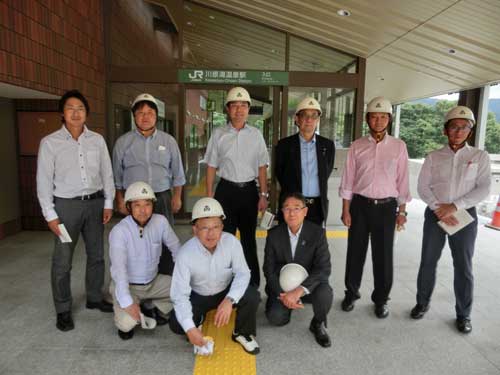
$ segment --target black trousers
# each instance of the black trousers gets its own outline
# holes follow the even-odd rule
[[[235,324],[235,333],[246,335],[256,335],[256,314],[258,306],[260,302],[260,295],[257,289],[253,286],[249,284],[243,296],[236,305],[237,310]],[[190,298],[192,306],[193,318],[194,323],[197,327],[202,323],[207,312],[218,307],[221,302],[226,296],[229,291],[229,287],[227,289],[217,294],[209,296],[203,296],[192,291]],[[179,324],[174,309],[170,315],[170,320],[169,324],[172,331],[177,334],[185,334],[183,327]]]
[[[330,285],[326,283],[321,283],[308,295],[301,298],[304,303],[312,303],[314,315],[314,319],[318,321],[327,323],[327,316],[331,308],[333,299],[333,291]],[[280,301],[276,295],[269,295],[266,305],[266,317],[271,324],[277,326],[282,326],[288,324],[290,320],[292,310],[289,309]]]
[[[155,195],[157,199],[154,203],[154,213],[160,214],[165,216],[169,222],[170,225],[173,229],[174,221],[171,205],[171,200],[172,196],[170,190],[162,192],[156,192]],[[173,274],[174,262],[170,251],[166,245],[162,245],[162,253],[159,262],[158,268],[158,272],[162,274],[171,275]]]
[[[246,261],[251,273],[251,278],[250,283],[258,287],[260,284],[260,269],[257,255],[256,232],[259,195],[255,182],[249,184],[244,187],[238,187],[223,179],[221,179],[217,186],[214,197],[222,205],[226,218],[224,221],[224,231],[234,235],[239,228],[240,233],[240,240]]]
[[[429,304],[436,281],[436,273],[437,265],[447,238],[453,260],[454,274],[454,289],[456,300],[456,314],[457,318],[470,318],[473,299],[473,275],[472,262],[477,234],[477,216],[475,208],[471,208],[467,210],[476,220],[453,235],[449,236],[445,233],[437,223],[438,220],[432,210],[427,207],[425,214],[425,219],[424,223],[421,261],[417,281],[417,303],[424,305]]]
[[[359,290],[367,251],[369,237],[371,241],[371,249],[374,279],[374,290],[370,299],[376,304],[382,304],[387,302],[393,284],[393,246],[396,217],[397,203],[395,199],[387,203],[375,204],[358,195],[354,195],[350,205],[351,223],[348,233],[348,241],[345,278],[346,294],[354,299],[360,298]]]

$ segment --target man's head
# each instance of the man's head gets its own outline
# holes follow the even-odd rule
[[[472,134],[472,130],[475,124],[475,118],[473,112],[468,107],[462,106],[456,106],[446,113],[444,123],[444,133],[448,138],[449,145],[453,149],[458,149],[463,146]]]
[[[304,138],[308,138],[312,137],[314,133],[319,122],[320,117],[322,113],[321,108],[317,100],[311,97],[306,97],[299,103],[296,109],[295,116],[295,123],[299,128],[301,134]]]
[[[156,199],[155,195],[151,187],[147,183],[139,181],[132,184],[128,187],[125,193],[125,202],[128,210],[137,223],[143,226],[149,221],[153,213],[153,206]]]
[[[249,94],[247,90],[241,87],[235,87],[228,91],[225,103],[227,112],[229,119],[233,125],[240,125],[245,123],[248,117],[251,103],[251,99]]]
[[[379,135],[383,135],[389,125],[392,121],[392,106],[389,100],[388,100],[383,97],[375,97],[368,103],[366,113],[366,121],[369,127],[371,132],[373,136]]]
[[[134,116],[135,123],[139,131],[143,132],[150,132],[155,129],[158,113],[158,105],[156,100],[151,94],[144,93],[137,96],[134,100],[131,107],[132,112]]]
[[[58,108],[59,106],[59,111],[62,115],[62,122],[71,127],[79,127],[85,125],[86,118],[89,113],[89,105],[87,100],[77,89],[68,91],[60,98]]]
[[[298,192],[292,193],[287,193],[284,198],[282,208],[284,219],[287,224],[290,228],[295,230],[299,228],[302,224],[307,214],[308,210],[304,196]]]
[[[223,223],[222,221],[225,217],[222,207],[218,201],[213,198],[206,197],[197,201],[193,207],[192,214],[192,221],[193,233],[198,238],[205,248],[212,251],[215,249],[222,235]]]

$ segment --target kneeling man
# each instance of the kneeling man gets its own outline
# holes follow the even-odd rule
[[[285,222],[271,229],[268,233],[265,248],[265,255],[263,268],[266,281],[266,292],[268,296],[266,307],[266,315],[270,323],[277,326],[283,326],[290,322],[291,311],[303,308],[301,300],[312,303],[314,316],[310,324],[310,330],[314,335],[317,342],[324,347],[331,347],[331,340],[326,330],[327,320],[327,315],[331,308],[333,297],[333,291],[328,281],[331,270],[330,254],[324,230],[317,224],[304,220],[307,214],[307,209],[305,199],[301,193],[289,193],[284,197],[282,210]],[[296,288],[287,292],[283,291],[279,283],[280,272],[283,266],[290,263],[300,264],[308,273],[307,278]]]
[[[168,322],[165,315],[172,307],[169,296],[171,280],[170,276],[158,273],[158,266],[162,250],[162,244],[166,245],[171,252],[174,260],[181,244],[164,215],[153,214],[153,204],[156,199],[152,188],[144,182],[137,182],[130,185],[127,189],[125,195],[126,208],[130,214],[122,220],[112,229],[109,239],[112,283],[110,285],[110,292],[113,298],[114,318],[118,331],[119,337],[125,340],[133,337],[135,326],[141,322],[141,307],[144,314],[149,317],[155,319],[158,325],[163,325]],[[154,305],[153,309],[147,309],[141,305],[141,301],[149,300]]]
[[[178,255],[174,269],[172,280],[171,297],[174,304],[174,310],[171,314],[170,327],[177,334],[186,334],[191,344],[204,347],[205,343],[202,332],[198,327],[209,310],[216,309],[214,325],[218,327],[228,324],[233,307],[237,308],[235,328],[231,339],[240,344],[247,353],[254,354],[259,353],[259,346],[255,339],[256,331],[256,313],[260,299],[260,295],[256,288],[249,284],[250,278],[250,271],[245,260],[241,244],[236,237],[223,231],[223,220],[225,216],[222,208],[218,201],[212,198],[202,198],[194,205],[192,213],[192,225],[194,237],[183,245]]]

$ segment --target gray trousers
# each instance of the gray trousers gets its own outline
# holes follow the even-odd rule
[[[436,280],[436,269],[447,237],[453,260],[454,272],[454,289],[456,301],[456,314],[457,318],[470,318],[473,299],[473,273],[472,260],[474,252],[475,241],[477,236],[477,217],[475,208],[468,209],[468,211],[476,220],[450,237],[445,233],[437,223],[438,220],[432,210],[427,207],[425,214],[421,260],[417,282],[417,303],[424,305],[429,304]]]
[[[60,222],[64,224],[72,240],[72,243],[62,243],[57,236],[55,240],[54,252],[52,258],[51,281],[54,304],[57,313],[71,311],[72,305],[71,282],[71,274],[73,254],[81,232],[84,242],[87,256],[85,281],[86,287],[87,301],[98,302],[102,300],[102,290],[104,279],[104,253],[103,238],[104,230],[103,219],[104,197],[85,201],[56,198],[54,199],[55,209],[59,217]]]

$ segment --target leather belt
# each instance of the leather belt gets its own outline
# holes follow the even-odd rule
[[[223,182],[239,188],[242,188],[247,187],[252,185],[256,185],[255,179],[247,182],[235,182],[231,181],[221,178],[221,182]]]
[[[91,200],[104,197],[103,191],[101,190],[102,191],[98,191],[92,194],[88,194],[74,197],[70,198],[66,198],[66,199],[75,200],[79,200],[83,201],[87,200]]]
[[[359,197],[358,198],[367,202],[371,204],[377,205],[391,203],[389,202],[393,202],[397,199],[393,197],[382,198],[378,199],[369,198],[358,194],[355,194],[355,197]]]
[[[316,201],[320,199],[319,197],[314,197],[310,198],[308,197],[304,197],[304,199],[306,203],[306,205],[313,205],[315,202]]]

